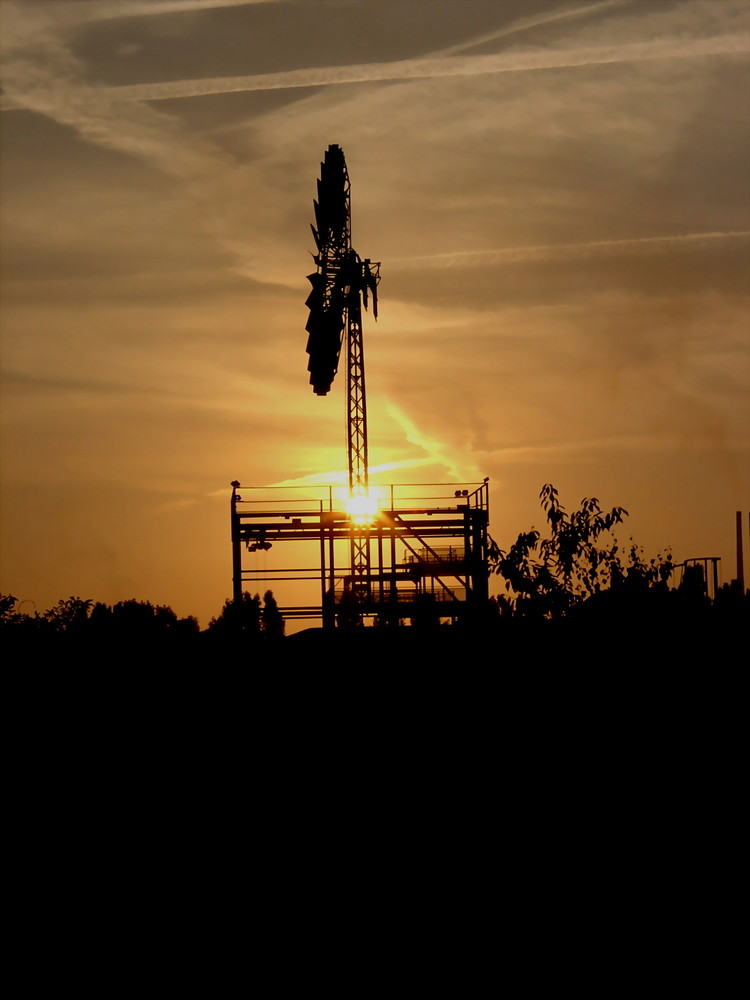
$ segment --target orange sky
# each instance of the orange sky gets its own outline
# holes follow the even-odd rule
[[[304,303],[314,246],[309,228],[320,161],[330,142],[343,146],[352,183],[353,243],[360,254],[382,262],[379,322],[364,318],[371,464],[400,463],[384,481],[491,480],[491,533],[502,546],[542,518],[536,495],[552,481],[570,508],[587,495],[631,510],[627,530],[650,551],[671,546],[675,558],[721,555],[723,580],[734,576],[734,511],[750,509],[749,122],[750,5],[744,0],[608,0],[584,3],[531,0],[279,0],[275,2],[3,0],[0,9],[2,56],[2,554],[0,588],[41,609],[71,594],[111,603],[132,597],[166,604],[207,624],[230,593],[229,482],[269,486],[346,468],[344,384],[340,374],[330,395],[318,399],[308,384]]]

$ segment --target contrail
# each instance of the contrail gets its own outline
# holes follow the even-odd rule
[[[405,258],[391,258],[390,263],[403,269],[422,268],[444,268],[483,265],[497,261],[524,261],[555,254],[561,252],[605,248],[616,248],[629,246],[694,242],[750,236],[750,229],[741,231],[711,232],[630,238],[618,240],[605,240],[575,243],[541,245],[417,256]]]
[[[285,0],[128,0],[127,4],[120,0],[110,0],[110,2],[101,2],[97,4],[87,4],[74,8],[83,20],[90,21],[108,20],[207,10],[265,3],[285,2]]]
[[[311,474],[270,484],[271,488],[302,486],[331,486],[348,487],[348,470],[332,470],[325,472]],[[375,475],[379,473],[437,465],[445,466],[445,462],[429,457],[425,457],[391,462],[369,467],[369,475]],[[215,493],[225,496],[227,492],[223,489]],[[374,485],[375,490],[378,485]]]
[[[276,73],[128,85],[106,89],[110,96],[118,100],[151,101],[226,93],[340,85],[344,84],[459,76],[472,76],[650,60],[683,58],[750,53],[750,35],[741,36],[726,34],[707,38],[695,38],[688,41],[674,40],[657,40],[614,46],[604,46],[558,51],[548,49],[522,53],[516,52],[458,57],[415,59],[335,67],[313,67]]]
[[[614,6],[621,6],[630,0],[602,0],[584,7],[570,7],[551,13],[546,13],[516,21],[512,25],[471,39],[443,49],[432,51],[432,56],[448,56],[474,47],[482,44],[561,20],[577,17],[592,13],[597,13]]]

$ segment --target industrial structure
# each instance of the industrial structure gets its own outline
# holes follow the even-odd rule
[[[323,397],[330,391],[343,349],[346,360],[346,414],[349,488],[342,497],[332,487],[279,494],[232,484],[231,511],[234,601],[239,602],[246,585],[254,581],[295,581],[319,586],[319,601],[279,607],[286,618],[321,618],[327,627],[362,623],[368,617],[385,623],[430,616],[454,621],[481,614],[488,601],[488,481],[471,484],[426,484],[369,488],[367,418],[362,312],[371,302],[376,319],[380,265],[358,255],[351,243],[351,189],[344,153],[338,145],[330,145],[324,155],[314,208],[315,272],[307,277],[312,287],[306,303],[309,309],[307,346],[309,379],[315,394]],[[248,563],[248,554],[264,553],[273,546],[293,542],[303,566],[267,568]]]
[[[279,605],[284,618],[321,618],[326,626],[359,623],[368,617],[392,625],[406,619],[444,619],[454,621],[477,618],[487,606],[488,482],[459,487],[443,484],[378,487],[377,509],[363,517],[347,509],[347,497],[337,497],[335,488],[245,488],[234,482],[231,503],[234,598],[238,603],[244,589],[259,590],[258,581],[292,583],[304,599],[295,605]],[[289,555],[286,564],[274,559],[272,569],[266,562],[266,551],[282,547]],[[369,571],[363,578],[360,565],[352,563],[351,554],[356,542],[356,552],[365,552]]]

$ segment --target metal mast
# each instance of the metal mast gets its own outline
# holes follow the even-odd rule
[[[367,308],[370,292],[373,299],[373,314],[377,319],[377,285],[379,281],[379,264],[361,258],[351,247],[351,208],[350,183],[343,151],[335,143],[326,150],[318,186],[318,198],[314,203],[316,225],[311,227],[317,250],[313,258],[318,271],[308,276],[312,289],[306,303],[311,311],[307,323],[310,382],[316,395],[327,395],[337,370],[343,339],[346,333],[347,379],[347,434],[349,493],[352,498],[367,497],[369,488],[364,352],[362,330],[362,304]],[[369,596],[370,576],[369,535],[367,527],[352,528],[352,588],[354,598]]]
[[[350,495],[367,494],[369,486],[368,473],[368,451],[364,354],[360,295],[358,290],[350,295],[350,301],[347,308],[347,379],[348,401],[348,463]]]

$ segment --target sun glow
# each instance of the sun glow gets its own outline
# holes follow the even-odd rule
[[[344,506],[352,524],[364,527],[373,523],[379,512],[379,501],[377,496],[364,491],[360,491],[344,498]]]

